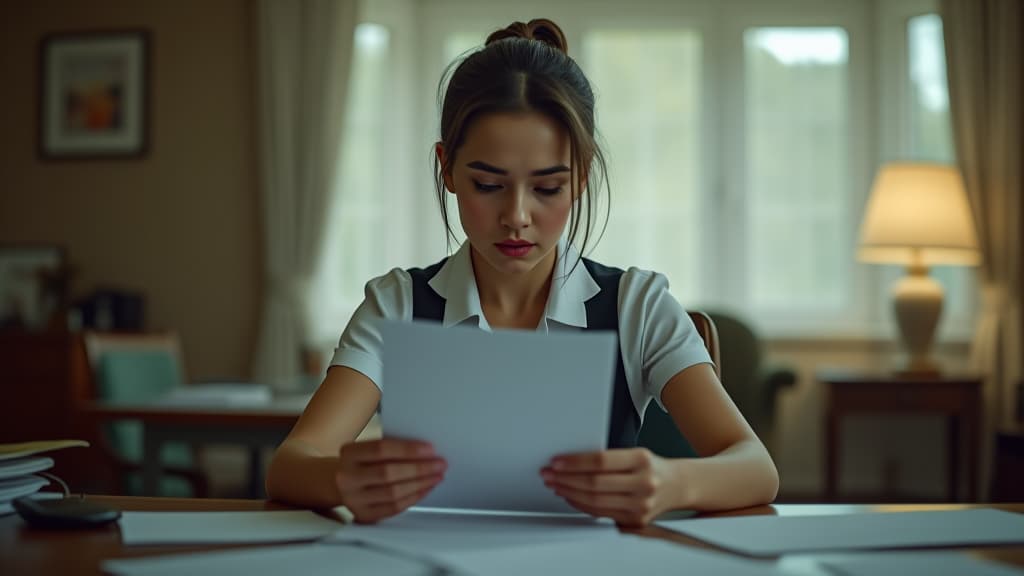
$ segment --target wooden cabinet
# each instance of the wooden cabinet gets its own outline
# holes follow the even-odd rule
[[[68,332],[27,332],[19,330],[0,330],[0,398],[0,443],[53,439],[77,438],[87,440],[93,445],[89,448],[69,448],[49,454],[57,462],[52,472],[66,481],[73,492],[90,491],[106,492],[111,484],[110,470],[100,449],[95,430],[77,417],[75,405],[85,396],[89,380],[83,345],[79,334]]]

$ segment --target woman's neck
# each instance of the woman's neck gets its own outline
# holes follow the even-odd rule
[[[482,309],[491,327],[508,327],[533,328],[537,326],[546,307],[557,251],[554,250],[531,270],[522,274],[507,274],[494,269],[475,250],[471,248],[471,259]]]

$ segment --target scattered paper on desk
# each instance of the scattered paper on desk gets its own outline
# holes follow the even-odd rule
[[[104,571],[120,576],[215,576],[234,575],[257,576],[276,576],[292,574],[306,576],[335,576],[342,574],[385,576],[416,576],[434,574],[435,568],[417,561],[386,554],[372,549],[355,546],[307,544],[261,548],[249,548],[225,551],[181,554],[129,559],[108,560],[101,565]]]
[[[89,443],[82,440],[49,440],[45,441],[38,441],[7,444],[0,444],[0,460],[5,460],[27,456],[38,453],[70,447],[88,447]]]
[[[203,512],[124,512],[120,521],[123,545],[160,544],[221,543],[251,543],[314,540],[330,534],[337,530],[341,524],[309,511],[297,510],[291,511]]]
[[[754,560],[699,549],[657,539],[614,533],[601,538],[539,545],[509,547],[479,551],[469,551],[447,555],[447,566],[463,573],[484,576],[518,576],[534,574],[585,574],[589,576],[637,576],[673,574],[726,574],[732,576],[757,576],[782,574],[773,562]]]
[[[449,553],[465,551],[597,538],[618,534],[613,522],[580,515],[540,515],[479,513],[471,511],[443,511],[411,510],[373,525],[352,524],[344,527],[323,542],[365,543],[424,558],[443,559]]]
[[[926,574],[930,576],[1022,576],[1024,569],[994,562],[965,553],[947,552],[890,552],[888,553],[864,553],[837,558],[825,559],[818,561],[838,574],[845,576],[904,576],[914,574]]]
[[[948,546],[1024,543],[1024,515],[992,509],[972,509],[967,510],[869,513],[810,516],[760,516],[692,519],[656,522],[661,526],[727,549],[750,555],[774,555],[791,552]]]
[[[439,324],[382,322],[384,360],[381,413],[384,437],[413,438],[431,442],[448,464],[445,479],[422,500],[423,506],[530,511],[569,512],[573,509],[544,484],[539,471],[557,454],[604,450],[606,446],[614,370],[619,353],[614,333],[601,332],[545,333],[518,330],[489,333],[466,327],[442,328]]]

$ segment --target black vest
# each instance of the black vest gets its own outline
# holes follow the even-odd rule
[[[618,302],[619,282],[624,270],[605,266],[585,258],[581,261],[599,287],[601,291],[586,302],[587,325],[586,330],[618,331]],[[607,448],[628,448],[636,446],[641,421],[632,401],[625,375],[620,346],[620,352],[617,359],[615,381],[613,386],[609,432]],[[427,284],[445,264],[447,258],[426,268],[414,268],[407,270],[412,279],[414,319],[439,322],[443,321],[446,301]]]

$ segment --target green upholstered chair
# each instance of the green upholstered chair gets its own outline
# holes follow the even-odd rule
[[[693,312],[691,317],[709,350],[714,349],[718,374],[727,392],[759,437],[771,451],[773,442],[777,397],[782,389],[793,386],[796,381],[795,371],[787,368],[765,365],[759,339],[749,326],[735,316],[720,312],[708,312],[708,326],[702,326]],[[638,443],[663,456],[672,457],[695,457],[696,453],[677,429],[671,417],[652,401],[646,412]],[[714,339],[710,344],[708,334]]]
[[[766,362],[760,339],[750,326],[735,315],[717,311],[708,313],[715,321],[722,346],[721,359],[721,376],[724,387],[759,437],[769,449],[773,448],[776,425],[776,413],[779,394],[785,389],[793,387],[797,380],[795,371],[789,367]]]
[[[91,332],[85,334],[84,339],[93,380],[95,397],[101,401],[131,404],[151,401],[184,384],[185,380],[178,339],[175,334],[110,334]],[[106,424],[102,433],[106,449],[117,467],[121,493],[139,496],[142,492],[140,471],[143,451],[141,422],[127,420]],[[168,443],[162,448],[161,461],[165,475],[161,477],[158,496],[202,497],[207,494],[206,476],[196,468],[196,456],[192,446],[178,443]]]

